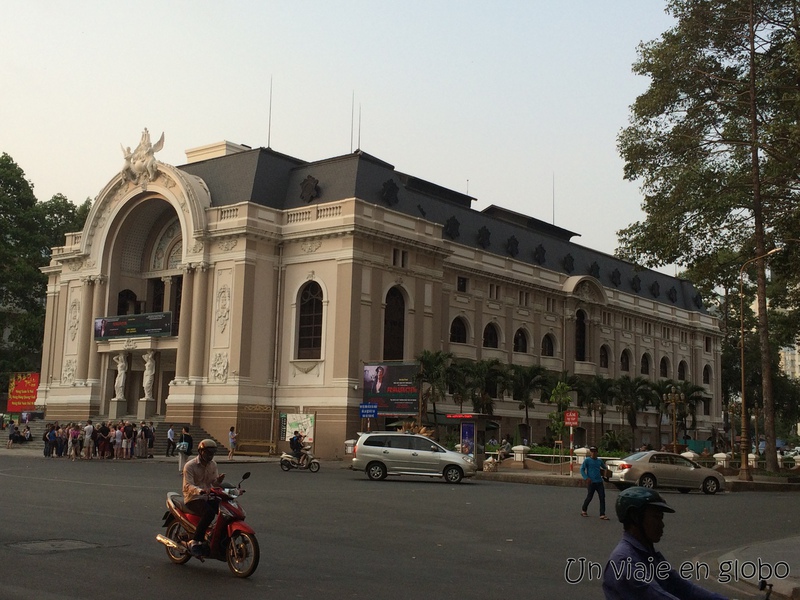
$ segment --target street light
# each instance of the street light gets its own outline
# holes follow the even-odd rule
[[[744,328],[744,308],[743,275],[745,267],[751,263],[760,260],[777,253],[781,252],[782,246],[771,250],[765,254],[748,260],[741,265],[740,272],[740,359],[741,381],[741,429],[740,434],[741,442],[740,447],[741,455],[741,465],[739,475],[739,479],[745,481],[752,481],[752,475],[749,470],[748,428],[745,395],[745,371]]]
[[[685,394],[681,393],[677,393],[677,388],[672,385],[670,393],[665,393],[663,396],[664,403],[672,404],[673,420],[673,437],[672,452],[677,453],[677,404],[683,404],[685,401]]]

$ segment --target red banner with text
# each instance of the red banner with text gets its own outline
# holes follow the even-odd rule
[[[12,373],[9,379],[9,387],[7,409],[10,412],[30,411],[34,409],[39,381],[39,373]]]

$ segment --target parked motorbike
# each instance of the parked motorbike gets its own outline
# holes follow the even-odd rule
[[[253,529],[244,523],[245,515],[244,509],[238,504],[237,498],[246,491],[241,488],[242,481],[249,478],[251,472],[246,472],[236,487],[226,484],[210,489],[209,496],[219,500],[218,514],[208,529],[202,555],[197,558],[204,563],[205,557],[226,562],[236,577],[249,577],[257,568],[260,556],[260,549]],[[167,557],[175,564],[184,564],[193,557],[189,550],[189,543],[192,539],[200,517],[188,512],[184,503],[182,494],[175,492],[168,492],[166,500],[167,510],[163,518],[166,535],[158,534],[155,539],[166,546]]]
[[[307,458],[305,464],[301,465],[299,459],[293,455],[285,452],[283,452],[280,458],[280,465],[282,470],[287,471],[294,469],[308,470],[315,473],[319,471],[320,467],[320,463],[312,454],[310,446],[304,446],[303,451]]]

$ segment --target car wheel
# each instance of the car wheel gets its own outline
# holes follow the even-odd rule
[[[639,486],[646,488],[653,489],[657,488],[657,481],[655,477],[651,474],[645,474],[640,477],[639,482]]]
[[[366,469],[366,473],[369,479],[375,481],[382,480],[386,478],[387,474],[385,466],[381,463],[375,462],[368,465]]]
[[[678,491],[683,494],[686,494],[690,492],[690,489],[688,488],[678,488]]]
[[[450,465],[446,468],[443,473],[444,478],[448,483],[452,483],[457,484],[461,482],[463,478],[463,473],[461,469],[455,466]]]
[[[714,495],[719,489],[719,483],[717,479],[713,477],[709,477],[704,480],[702,487],[702,491],[706,494]]]

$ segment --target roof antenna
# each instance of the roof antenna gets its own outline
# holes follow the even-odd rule
[[[360,151],[361,143],[361,104],[359,104],[359,119],[358,140],[358,148]]]
[[[553,171],[552,178],[552,224],[555,225],[555,178],[554,173]]]
[[[469,195],[469,179],[467,179],[466,182],[466,195]]]
[[[272,75],[270,81],[269,107],[268,128],[268,141],[267,148],[269,149],[271,146],[271,126],[272,104],[272,91],[273,87],[272,82]]]
[[[351,131],[350,148],[350,152],[353,153],[353,149],[354,127],[354,89],[352,93],[351,106]]]

